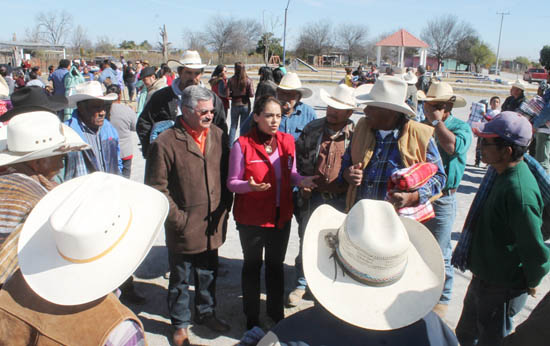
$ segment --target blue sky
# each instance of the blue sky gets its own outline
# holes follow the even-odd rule
[[[389,1],[359,0],[291,0],[288,13],[287,42],[291,49],[304,23],[321,20],[328,20],[335,26],[344,22],[367,25],[371,39],[385,32],[403,28],[418,36],[428,20],[443,14],[453,14],[470,23],[484,40],[496,51],[500,21],[496,12],[511,12],[510,16],[505,16],[501,44],[501,58],[513,58],[520,55],[539,60],[539,52],[543,45],[550,45],[550,0],[513,0],[487,1],[483,0],[443,1],[428,0],[424,1],[396,0]],[[158,28],[166,23],[170,41],[179,48],[184,45],[182,36],[185,30],[202,30],[209,18],[215,15],[232,16],[236,18],[253,18],[260,21],[278,17],[280,24],[277,34],[282,37],[282,26],[287,0],[254,1],[214,0],[193,1],[185,0],[136,0],[132,1],[108,0],[80,1],[50,0],[4,1],[0,40],[11,39],[12,33],[16,32],[18,39],[25,39],[25,28],[33,25],[35,15],[40,12],[65,9],[73,15],[75,24],[79,24],[87,29],[89,37],[94,41],[97,37],[106,35],[115,43],[126,40],[158,42]]]

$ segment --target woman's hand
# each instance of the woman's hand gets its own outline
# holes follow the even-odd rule
[[[344,170],[343,175],[344,179],[351,185],[353,186],[357,186],[361,185],[363,177],[363,174],[362,163],[357,163],[357,164],[350,166],[346,169]]]
[[[317,184],[315,184],[314,180],[318,179],[319,177],[317,174],[316,176],[312,176],[306,177],[300,182],[298,186],[301,188],[307,189],[311,189],[310,190],[317,188]]]
[[[251,176],[248,181],[248,183],[252,190],[256,192],[260,192],[268,190],[271,186],[269,183],[259,183],[259,184],[255,182],[253,177]]]

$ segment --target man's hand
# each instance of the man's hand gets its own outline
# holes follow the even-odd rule
[[[536,298],[536,294],[537,290],[536,288],[528,288],[528,294],[534,298]]]
[[[394,190],[389,192],[389,202],[394,205],[395,209],[400,209],[406,207],[416,206],[419,201],[419,195],[418,191],[410,192],[405,192]]]
[[[437,109],[431,105],[427,102],[425,102],[424,105],[425,115],[426,117],[429,121],[431,123],[435,120],[437,120],[442,121],[444,114],[445,111],[443,107],[443,109]]]
[[[312,190],[312,189],[304,187],[300,189],[300,194],[303,199],[308,200],[311,198]]]
[[[356,164],[351,166],[344,170],[343,176],[346,181],[351,185],[355,186],[359,186],[361,184],[363,177],[362,163],[358,163]]]
[[[252,190],[256,192],[260,192],[268,190],[271,186],[269,183],[259,183],[259,184],[255,182],[253,177],[251,176],[248,181],[248,183]]]
[[[300,182],[298,186],[301,188],[305,189],[309,189],[311,192],[311,190],[316,188],[317,186],[317,184],[313,181],[319,178],[318,174],[314,176],[305,177],[301,182]]]

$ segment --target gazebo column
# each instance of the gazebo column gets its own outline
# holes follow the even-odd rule
[[[400,47],[399,65],[399,67],[403,68],[404,66],[404,57],[405,47]]]
[[[377,46],[377,49],[376,47],[377,55],[376,64],[379,68],[381,61],[381,46]]]

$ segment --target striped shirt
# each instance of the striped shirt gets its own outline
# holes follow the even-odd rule
[[[137,323],[131,320],[125,320],[112,330],[107,339],[105,346],[144,346],[146,345],[143,331]]]

